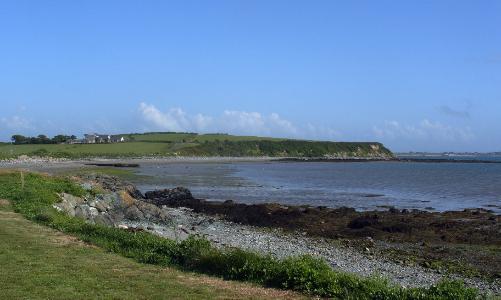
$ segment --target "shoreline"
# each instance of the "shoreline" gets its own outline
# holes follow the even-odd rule
[[[153,162],[158,163],[224,163],[247,162],[280,162],[287,163],[291,162],[314,163],[320,162],[329,163],[368,163],[372,162],[405,163],[437,163],[482,164],[501,164],[501,160],[469,159],[422,158],[396,157],[391,158],[381,157],[342,157],[336,158],[314,157],[279,157],[261,156],[239,157],[213,156],[177,156],[155,157],[118,157],[114,158],[102,157],[76,158],[31,157],[27,156],[21,156],[17,158],[0,159],[0,167],[20,165],[62,164],[90,164],[94,163],[119,164],[132,164],[149,163]]]
[[[430,265],[450,260],[470,258],[469,263],[486,271],[496,269],[501,263],[493,253],[488,264],[473,264],[481,261],[489,247],[500,247],[495,235],[485,232],[494,241],[483,241],[483,237],[472,237],[471,241],[458,239],[442,240],[439,232],[436,238],[431,238],[428,231],[423,233],[418,230],[399,232],[397,223],[404,216],[419,219],[412,225],[429,226],[433,232],[436,224],[450,224],[452,220],[470,218],[470,222],[462,221],[467,230],[486,225],[491,215],[485,212],[466,211],[461,215],[446,213],[407,212],[397,211],[358,213],[348,208],[335,209],[317,208],[316,214],[314,208],[273,204],[261,205],[244,205],[228,201],[216,203],[193,198],[190,191],[184,188],[160,190],[143,196],[135,186],[111,176],[91,175],[80,178],[82,184],[98,185],[113,193],[125,189],[135,200],[141,212],[135,210],[132,215],[113,225],[133,231],[144,231],[179,242],[192,235],[204,237],[220,248],[233,247],[269,255],[279,258],[307,254],[322,258],[334,269],[363,276],[380,276],[405,287],[430,286],[445,278],[463,280],[470,286],[477,287],[482,291],[497,294],[501,294],[501,283],[495,274],[492,280],[448,269],[448,264],[436,269]],[[84,204],[98,208],[107,200],[101,197]],[[342,236],[321,231],[336,226],[336,231],[354,234]],[[151,219],[152,211],[157,211],[162,220],[170,220],[166,223],[158,222],[155,218]],[[396,251],[408,251],[395,258],[387,254]],[[315,226],[325,226],[311,231],[310,222]],[[378,231],[386,232],[386,237],[374,233]],[[394,230],[386,231],[391,225]],[[408,240],[412,235],[418,238]],[[236,207],[237,214],[231,212]],[[428,256],[435,253],[439,256]],[[497,217],[498,225],[501,217]],[[145,206],[150,207],[146,212]]]
[[[279,228],[268,228],[241,224],[225,220],[217,216],[211,216],[201,213],[197,213],[188,208],[173,208],[164,205],[162,209],[173,219],[173,224],[169,226],[161,225],[146,221],[124,221],[122,225],[139,230],[149,232],[162,237],[178,241],[185,240],[190,234],[206,238],[219,248],[234,247],[266,254],[282,259],[287,257],[307,254],[322,258],[335,270],[359,275],[363,277],[374,276],[379,276],[387,279],[391,282],[406,287],[428,287],[435,284],[444,279],[462,280],[469,286],[478,288],[479,290],[497,295],[501,294],[501,282],[484,280],[477,277],[470,277],[459,274],[428,268],[419,264],[403,262],[399,259],[392,259],[384,255],[385,251],[396,245],[389,243],[369,238],[356,240],[343,240],[313,237],[309,236],[301,231],[286,231]]]
[[[491,215],[483,211],[464,211],[462,215],[453,212],[435,213],[415,211],[405,212],[395,209],[384,212],[375,211],[360,213],[348,208],[332,209],[282,205],[276,204],[246,206],[228,201],[215,204],[211,202],[204,203],[213,209],[203,210],[196,207],[197,202],[202,200],[193,198],[195,206],[191,208],[189,202],[167,203],[155,203],[154,198],[165,198],[165,193],[156,197],[143,197],[135,187],[118,178],[105,175],[94,175],[80,178],[80,183],[88,189],[97,186],[104,188],[108,196],[102,196],[82,202],[90,214],[81,214],[84,218],[100,216],[92,213],[107,203],[114,203],[112,195],[119,197],[124,190],[136,200],[138,210],[132,210],[130,215],[113,226],[124,226],[131,230],[144,231],[175,240],[181,240],[192,234],[205,237],[218,247],[235,247],[283,258],[293,255],[309,254],[325,259],[333,269],[365,276],[373,275],[386,277],[390,281],[406,287],[419,286],[430,286],[445,278],[464,280],[470,286],[479,288],[483,292],[501,295],[501,283],[495,272],[501,262],[494,249],[499,249],[499,242],[482,242],[483,236],[475,236],[477,227],[485,227],[490,222],[499,228],[501,217],[491,220]],[[448,231],[452,228],[465,229],[467,234],[442,240],[440,232],[432,239],[428,233],[419,230],[426,227]],[[486,277],[470,273],[472,267],[494,270],[494,277]],[[345,236],[333,234],[322,235],[314,234],[336,226],[337,231],[351,234]],[[244,214],[242,218],[234,218],[231,207],[236,207]],[[457,269],[464,259],[469,259],[466,273]],[[497,240],[497,234],[489,234],[490,230],[484,229],[480,233]],[[171,220],[165,224],[149,216],[157,211],[159,220]],[[408,222],[404,218],[416,219],[410,228],[405,226]],[[257,219],[245,214],[250,211],[256,212]],[[265,223],[252,223],[264,219]],[[465,237],[472,240],[461,240]]]
[[[54,175],[67,175],[80,172],[99,172],[100,168],[105,173],[109,173],[112,175],[129,177],[125,179],[134,181],[135,171],[142,166],[151,166],[157,164],[221,164],[244,163],[286,163],[303,162],[296,159],[292,160],[286,160],[282,158],[270,157],[162,157],[149,158],[112,159],[107,158],[77,159],[27,158],[4,161],[0,161],[0,169],[15,169],[53,174]],[[398,204],[388,205],[377,205],[372,208],[355,208],[357,212],[380,211],[385,211],[391,208],[406,208],[410,210],[415,209],[431,213],[456,212],[466,209],[473,210],[484,210],[501,216],[500,205],[495,205],[492,203],[488,205],[466,206],[455,209],[439,209],[432,207],[417,207],[399,206]],[[358,160],[333,160],[324,162],[340,163],[345,162],[377,162],[398,163],[398,161],[390,160]],[[236,198],[218,198],[210,198],[209,201],[222,201],[231,199],[238,203],[254,204],[270,202],[266,201],[249,202]],[[378,197],[383,195],[367,192],[366,198]],[[338,206],[331,206],[327,205],[329,209],[342,207],[342,205]],[[309,160],[305,162],[315,162],[317,161]],[[139,179],[143,175],[137,175]],[[120,173],[114,173],[115,170]],[[293,205],[302,205],[299,203]]]

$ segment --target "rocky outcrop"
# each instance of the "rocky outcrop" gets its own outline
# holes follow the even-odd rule
[[[370,237],[381,240],[411,242],[419,242],[424,240],[440,243],[445,241],[452,243],[501,245],[501,215],[494,215],[491,211],[480,209],[449,212],[431,212],[415,210],[401,210],[391,207],[385,211],[368,211],[360,212],[348,207],[335,208],[283,205],[275,203],[247,204],[230,201],[209,201],[193,198],[187,190],[182,188],[145,193],[146,201],[171,207],[184,207],[192,209],[194,212],[220,216],[229,221],[247,225],[267,227],[275,227],[292,230],[299,230],[313,236],[332,238],[359,238]]]
[[[61,202],[58,203],[53,206],[60,211],[64,211],[66,213],[71,216],[75,216],[76,212],[75,208],[85,203],[85,200],[82,198],[74,196],[70,194],[65,193],[61,193],[63,194],[60,194]]]
[[[170,219],[168,215],[159,207],[153,204],[143,201],[141,193],[138,192],[134,186],[125,184],[110,176],[100,177],[100,181],[86,182],[82,183],[82,188],[90,190],[98,183],[101,187],[105,186],[109,189],[103,193],[82,198],[73,196],[65,193],[60,194],[61,201],[53,206],[57,209],[69,215],[84,219],[88,222],[94,224],[100,224],[110,226],[117,226],[121,223],[128,220],[133,221],[145,221],[163,224],[169,223]]]
[[[194,199],[191,193],[187,188],[181,187],[175,187],[177,188],[159,190],[147,192],[145,194],[146,201],[154,204],[158,206],[165,205],[174,205],[177,203],[183,203],[187,200],[194,200]]]
[[[128,182],[122,180],[117,177],[107,175],[103,174],[96,173],[94,174],[90,174],[82,175],[79,179],[84,181],[81,185],[87,185],[87,188],[85,187],[83,188],[89,189],[88,186],[99,186],[103,189],[107,191],[115,192],[122,191],[126,191],[133,197],[137,199],[142,199],[143,197],[142,193],[132,184]]]

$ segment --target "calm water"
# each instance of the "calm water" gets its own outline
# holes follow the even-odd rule
[[[166,187],[183,186],[191,189],[195,197],[223,200],[230,199],[246,203],[275,202],[290,204],[308,204],[314,206],[322,205],[332,207],[347,206],[362,210],[380,209],[390,205],[400,208],[415,208],[442,211],[482,207],[501,213],[501,164],[461,163],[409,163],[387,162],[353,163],[295,163],[273,162],[256,162],[252,163],[185,163],[145,164],[139,169],[140,174],[153,176],[152,179],[135,182],[142,191]]]

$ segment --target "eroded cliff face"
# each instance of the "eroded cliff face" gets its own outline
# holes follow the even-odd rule
[[[175,154],[183,156],[224,156],[241,157],[245,156],[252,157],[260,156],[277,157],[295,157],[300,158],[304,157],[317,158],[373,158],[386,159],[394,157],[391,151],[382,144],[375,142],[332,142],[291,140],[277,141],[268,141],[262,140],[260,141],[214,141],[201,144],[192,147],[182,148]]]

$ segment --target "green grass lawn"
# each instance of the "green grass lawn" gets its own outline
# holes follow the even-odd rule
[[[0,298],[5,299],[168,299],[256,299],[299,298],[304,297],[290,292],[262,288],[249,284],[226,281],[215,278],[183,272],[172,268],[141,264],[116,254],[107,252],[97,247],[90,246],[74,238],[43,226],[38,225],[25,219],[20,215],[13,212],[6,201],[1,200],[0,208]]]

